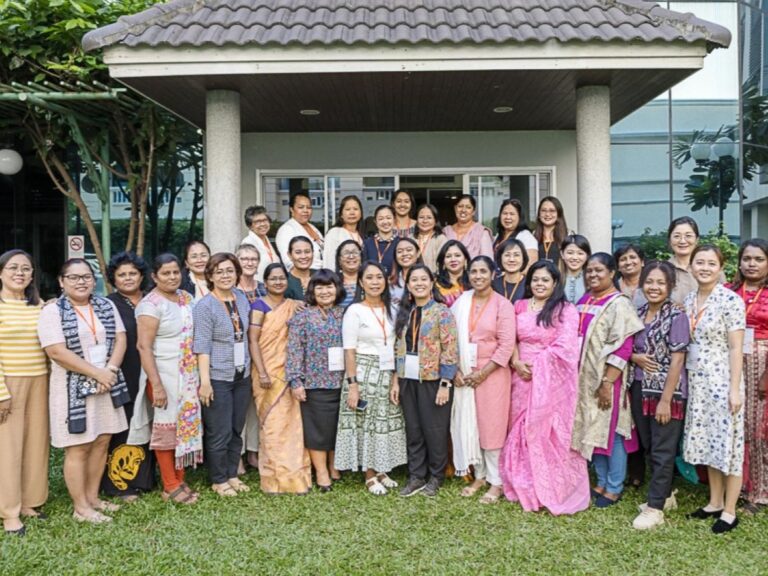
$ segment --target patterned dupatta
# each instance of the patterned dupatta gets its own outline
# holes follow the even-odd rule
[[[67,371],[68,414],[67,425],[70,434],[80,434],[85,433],[87,428],[86,415],[86,397],[98,393],[98,384],[96,380],[78,372]],[[65,343],[68,350],[85,359],[84,353],[80,339],[77,314],[72,304],[66,296],[62,294],[57,301]],[[107,299],[92,295],[89,300],[96,316],[106,332],[107,359],[112,355],[115,340],[116,328],[114,313],[111,302]],[[117,382],[110,390],[113,406],[117,408],[130,402],[130,395],[122,371],[117,370]]]
[[[195,465],[203,462],[203,435],[201,409],[198,392],[199,382],[197,359],[193,351],[193,318],[192,311],[193,297],[185,291],[178,291],[179,297],[178,304],[182,319],[182,333],[180,347],[178,404],[177,409],[175,463],[177,469]]]

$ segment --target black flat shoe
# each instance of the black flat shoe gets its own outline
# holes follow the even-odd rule
[[[718,534],[722,534],[730,531],[736,528],[739,523],[739,519],[735,518],[733,522],[729,523],[719,518],[713,525],[711,529],[713,533]]]
[[[21,528],[14,530],[5,530],[5,535],[8,536],[13,536],[22,537],[26,536],[26,526],[22,526]]]
[[[686,518],[691,519],[704,519],[715,518],[719,517],[723,510],[710,511],[706,511],[703,507],[698,509],[693,512],[686,515]]]
[[[327,493],[331,491],[332,489],[332,485],[325,485],[327,486],[319,485],[320,484],[317,485],[321,493]]]

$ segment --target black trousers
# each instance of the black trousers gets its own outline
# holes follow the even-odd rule
[[[666,499],[671,493],[675,464],[675,460],[681,435],[683,431],[684,421],[673,419],[663,426],[657,422],[654,416],[644,416],[642,408],[642,391],[640,381],[635,381],[631,388],[631,402],[632,413],[637,429],[640,442],[649,460],[651,471],[648,494],[648,503],[650,507],[662,511]]]
[[[428,474],[434,478],[443,481],[448,460],[448,449],[453,389],[451,388],[448,402],[442,406],[438,406],[435,401],[439,387],[439,381],[421,381],[402,379],[400,383],[400,400],[405,420],[408,466],[410,478],[425,480]]]
[[[214,398],[208,407],[203,407],[204,439],[205,458],[211,483],[218,484],[226,482],[231,478],[236,478],[242,450],[242,433],[251,396],[251,378],[248,376],[232,382],[216,380],[211,381],[214,394]]]

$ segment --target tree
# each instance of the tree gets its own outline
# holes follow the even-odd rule
[[[159,163],[165,162],[176,153],[179,142],[189,138],[190,127],[150,101],[130,95],[110,78],[100,54],[83,52],[80,39],[87,31],[112,23],[123,15],[136,13],[154,4],[151,0],[0,0],[0,98],[13,99],[23,104],[23,113],[10,121],[18,125],[32,145],[55,186],[77,207],[105,277],[106,268],[104,253],[110,239],[108,211],[102,215],[102,238],[108,243],[105,248],[80,193],[78,162],[104,207],[110,206],[110,183],[114,178],[126,181],[125,192],[129,198],[131,214],[125,249],[144,253],[150,189]],[[68,151],[72,149],[78,150],[75,159]]]

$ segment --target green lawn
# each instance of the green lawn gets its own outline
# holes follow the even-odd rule
[[[555,518],[546,513],[527,513],[505,501],[490,507],[459,497],[462,481],[450,479],[434,500],[418,495],[405,500],[394,494],[376,498],[362,491],[361,475],[348,475],[328,494],[314,493],[301,497],[263,495],[257,490],[224,500],[207,489],[204,471],[199,470],[189,475],[190,484],[203,492],[199,504],[189,507],[164,503],[156,492],[117,512],[111,525],[93,526],[77,524],[71,517],[71,506],[61,478],[60,457],[54,457],[50,503],[44,508],[51,518],[46,522],[29,521],[27,538],[3,538],[0,542],[0,571],[1,575],[42,574],[53,576],[68,574],[168,575],[177,574],[465,574],[627,574],[665,575],[669,574],[768,575],[768,512],[753,518],[742,517],[742,524],[730,535],[714,536],[707,521],[687,521],[684,514],[705,502],[705,488],[691,486],[678,479],[680,509],[668,515],[667,525],[652,532],[635,532],[630,524],[645,493],[630,490],[620,504],[606,510],[591,509],[572,517]],[[258,485],[258,474],[252,471],[244,478],[255,489]],[[393,476],[403,481],[403,471]]]

